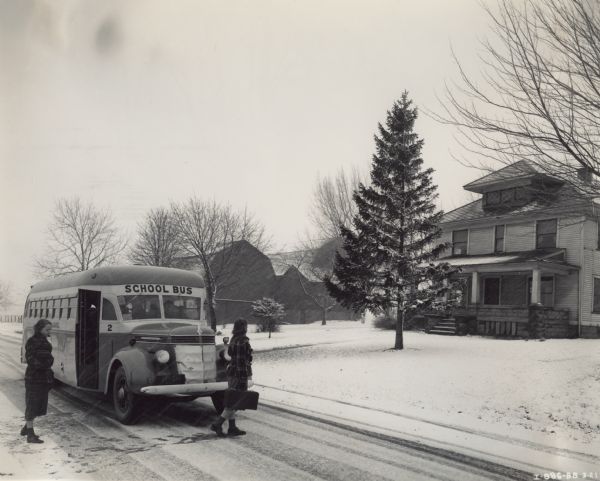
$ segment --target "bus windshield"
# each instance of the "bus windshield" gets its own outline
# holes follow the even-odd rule
[[[169,295],[163,295],[164,309],[166,319],[178,319],[201,320],[201,298],[196,297]]]
[[[130,296],[118,296],[119,306],[122,314],[123,320],[131,320],[161,318],[159,295],[132,295]]]

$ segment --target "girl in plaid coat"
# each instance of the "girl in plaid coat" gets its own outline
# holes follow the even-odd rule
[[[228,387],[232,389],[247,391],[248,387],[248,379],[252,377],[252,350],[247,333],[247,320],[239,318],[235,321],[232,333],[232,337],[227,352],[230,361],[227,367]],[[222,427],[225,420],[229,420],[229,428],[227,434],[231,436],[237,436],[246,434],[246,432],[241,430],[236,426],[235,416],[236,410],[226,407],[220,417],[211,425],[211,429],[216,432],[218,436],[225,436]]]

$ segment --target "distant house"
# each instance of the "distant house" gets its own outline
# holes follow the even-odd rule
[[[284,322],[293,323],[305,323],[322,320],[323,310],[320,306],[327,306],[326,320],[357,318],[353,311],[345,309],[329,296],[323,283],[295,266],[296,253],[280,253],[268,256],[246,241],[238,241],[229,248],[216,255],[211,264],[218,285],[217,294],[217,320],[219,324],[232,322],[239,317],[244,317],[252,322],[252,302],[265,297],[270,297],[283,304],[285,308]],[[185,264],[189,269],[197,269],[192,258],[188,258]]]
[[[526,161],[520,161],[467,184],[463,188],[482,197],[445,214],[442,223],[443,239],[452,245],[444,260],[461,269],[459,276],[464,282],[462,305],[454,311],[454,316],[468,322],[471,332],[494,335],[544,337],[565,337],[569,336],[600,337],[600,266],[599,207],[593,198],[578,193],[575,188],[541,171]],[[581,176],[581,182],[591,182],[590,176]]]

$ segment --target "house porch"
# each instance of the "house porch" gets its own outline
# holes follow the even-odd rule
[[[459,332],[493,336],[539,338],[564,338],[571,334],[569,321],[577,315],[577,307],[570,304],[572,298],[577,299],[578,267],[566,264],[564,260],[564,249],[554,249],[549,252],[532,251],[528,252],[490,256],[466,256],[443,260],[461,269],[457,276],[462,281],[462,304],[452,310],[452,317],[456,319]]]

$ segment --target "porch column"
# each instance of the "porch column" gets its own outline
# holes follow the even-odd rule
[[[541,300],[540,292],[541,276],[541,272],[539,268],[534,268],[532,271],[532,279],[531,300],[531,304],[536,305],[540,304]]]
[[[471,297],[471,303],[474,304],[478,304],[479,302],[479,276],[478,272],[473,271],[475,272],[472,272]]]

